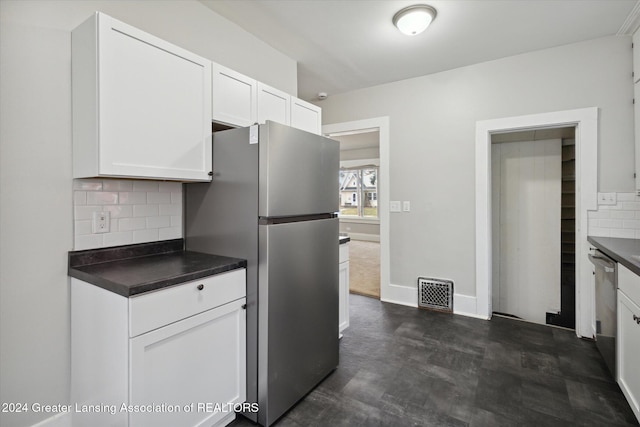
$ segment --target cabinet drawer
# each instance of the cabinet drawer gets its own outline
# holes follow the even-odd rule
[[[624,292],[635,304],[640,304],[640,277],[618,262],[618,288]]]
[[[219,274],[154,292],[129,298],[129,336],[133,337],[227,303],[245,297],[246,293],[245,280],[246,276],[245,269],[239,269]]]
[[[348,243],[344,243],[346,244],[341,244],[339,247],[339,263],[343,263],[344,262],[349,261],[349,247]]]

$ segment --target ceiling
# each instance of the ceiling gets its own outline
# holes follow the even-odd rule
[[[536,50],[617,34],[630,34],[638,27],[638,0],[350,0],[199,0],[206,6],[235,23],[298,62],[298,98],[314,100],[319,92],[326,92],[329,96],[354,90],[447,70]],[[426,3],[437,9],[437,18],[423,34],[411,37],[401,34],[391,23],[394,13],[402,8],[417,3]]]

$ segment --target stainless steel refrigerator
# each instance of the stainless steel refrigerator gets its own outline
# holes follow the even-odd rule
[[[213,138],[213,182],[185,185],[185,237],[187,249],[247,259],[247,402],[260,404],[258,414],[246,413],[246,417],[268,427],[310,391],[338,365],[338,205],[339,142],[272,122],[262,125],[217,132]]]

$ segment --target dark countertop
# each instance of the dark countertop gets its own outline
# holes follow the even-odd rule
[[[640,276],[640,239],[613,238],[607,237],[595,237],[589,236],[587,240],[599,250],[617,262],[623,265],[636,274]]]
[[[344,234],[340,234],[339,237],[339,245],[347,243],[350,241],[350,237],[348,235]]]
[[[246,268],[246,260],[183,250],[184,245],[183,238],[165,241],[80,251],[69,252],[69,262],[68,275],[100,287],[123,296],[128,297],[240,268]]]

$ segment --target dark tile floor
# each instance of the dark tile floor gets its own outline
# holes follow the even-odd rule
[[[351,294],[350,325],[340,343],[340,366],[317,387],[275,424],[279,427],[294,426],[537,426],[621,426],[638,424],[622,393],[607,370],[593,342],[578,339],[572,331],[497,317],[487,321],[390,304]],[[240,417],[231,425],[235,427],[254,426],[250,421]]]

